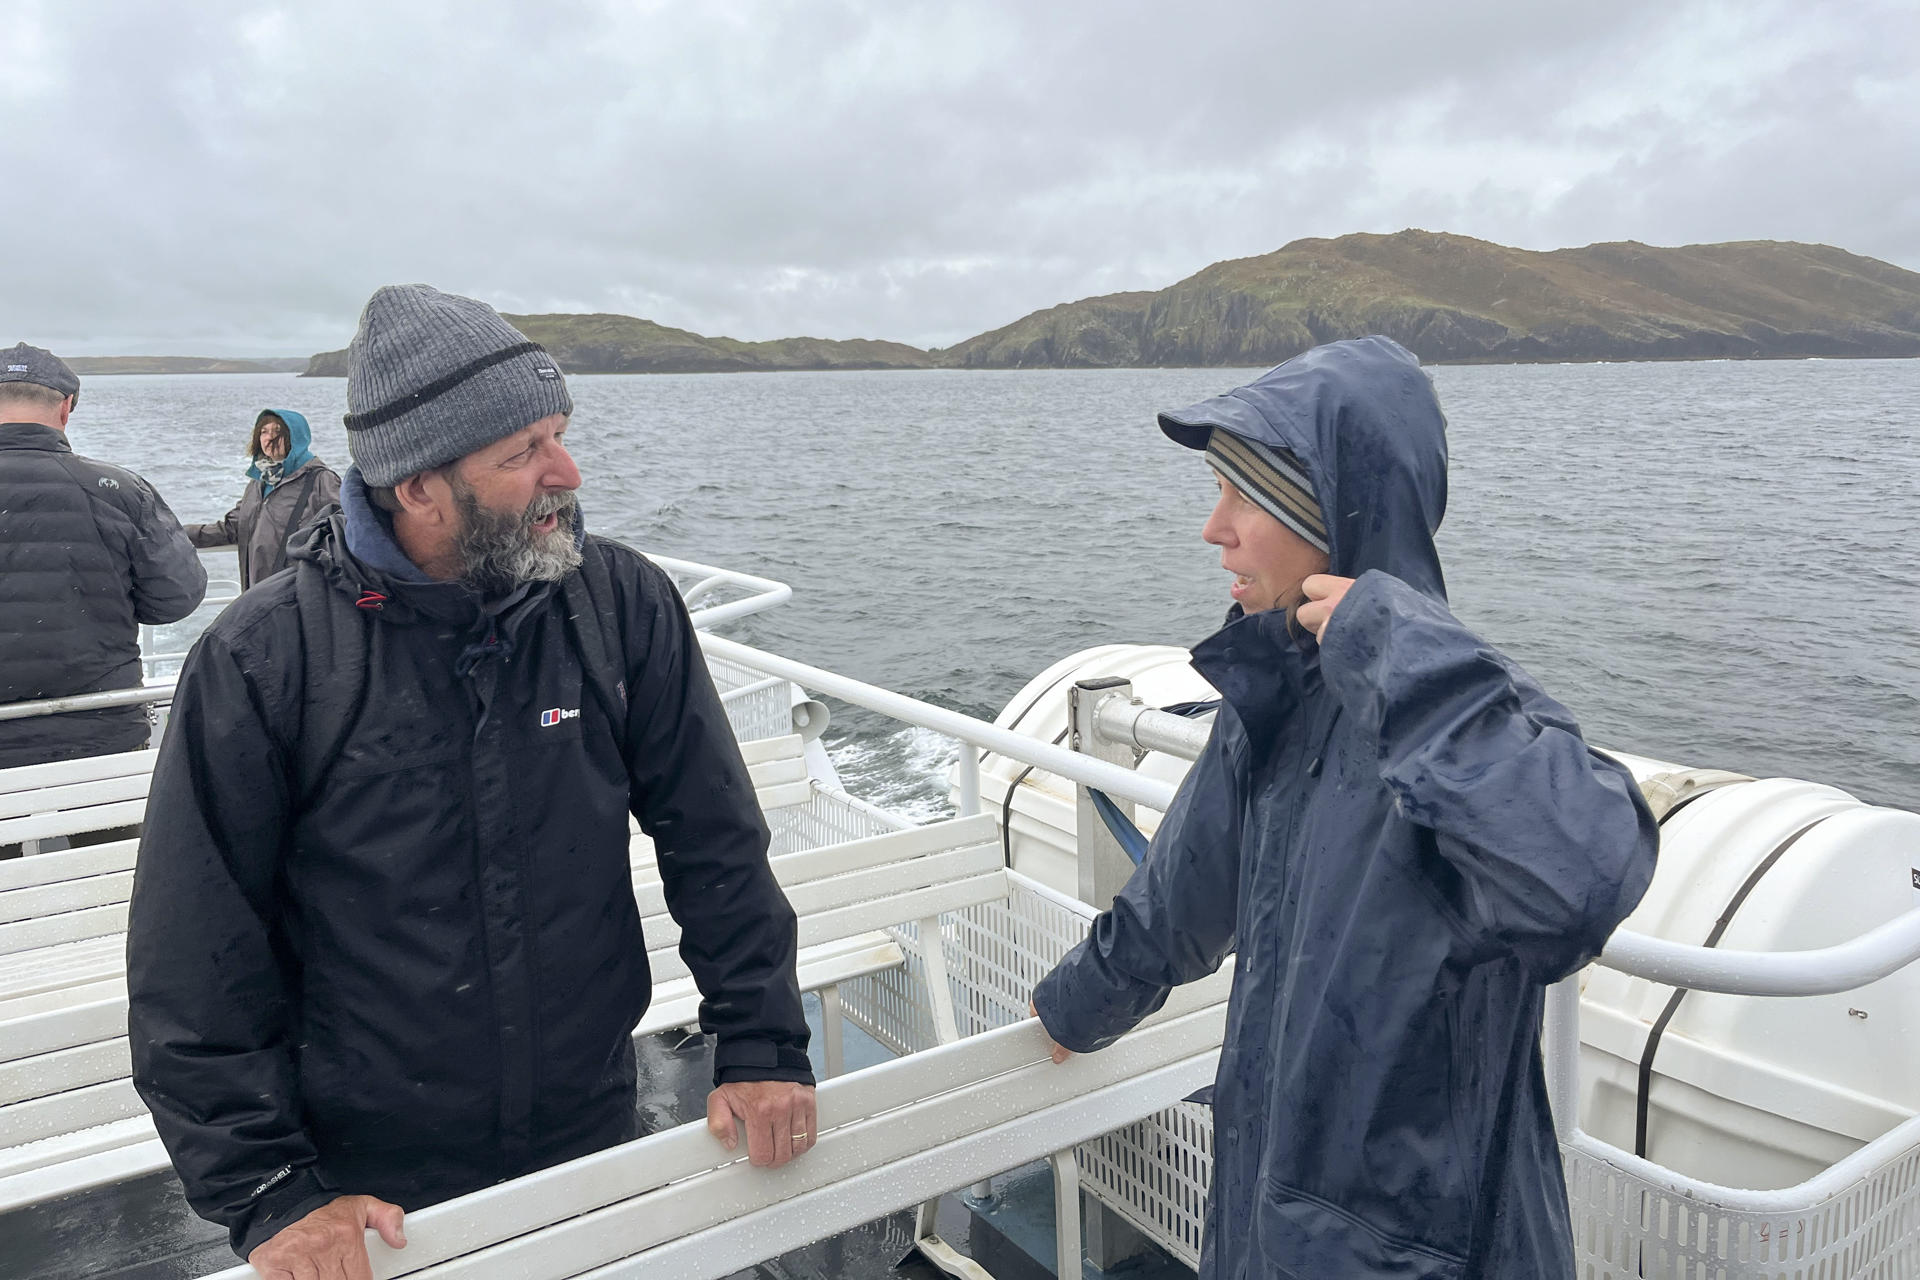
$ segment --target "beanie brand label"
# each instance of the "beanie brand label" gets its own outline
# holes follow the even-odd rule
[[[535,369],[536,376],[544,380],[558,380],[560,376],[558,369],[550,366],[540,366]]]

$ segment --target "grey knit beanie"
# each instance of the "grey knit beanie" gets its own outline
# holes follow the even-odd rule
[[[557,362],[484,303],[419,284],[384,286],[375,292],[363,312],[349,350],[346,424],[350,455],[367,486],[384,487],[465,456],[554,413],[571,414],[573,405]]]

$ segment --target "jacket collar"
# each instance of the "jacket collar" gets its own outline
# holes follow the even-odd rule
[[[0,424],[0,448],[35,449],[56,452],[72,452],[71,444],[64,431],[38,423],[6,422]]]
[[[469,627],[476,633],[508,636],[556,584],[546,582],[523,584],[500,599],[484,599],[462,583],[433,579],[411,561],[398,544],[387,516],[373,505],[357,467],[350,467],[342,478],[340,512],[310,527],[304,542],[288,547],[291,558],[315,561],[338,590],[351,595],[359,606],[377,611],[385,621],[398,622],[430,621]]]
[[[1192,649],[1192,665],[1232,708],[1255,742],[1270,742],[1302,705],[1321,691],[1318,646],[1313,636],[1290,621],[1289,612],[1279,609],[1246,614],[1236,605],[1225,626]]]
[[[350,467],[342,479],[340,502],[343,516],[346,547],[361,564],[378,571],[399,582],[431,584],[435,581],[408,558],[397,542],[387,515],[374,506],[358,467]]]

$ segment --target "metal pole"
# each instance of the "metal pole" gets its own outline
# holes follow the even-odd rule
[[[1059,1280],[1076,1280],[1083,1275],[1080,1209],[1081,1196],[1075,1150],[1069,1149],[1050,1156],[1053,1173],[1056,1245],[1056,1275]]]
[[[1057,1243],[1061,1276],[1078,1276],[1081,1255],[1104,1272],[1147,1249],[1148,1241],[1101,1201],[1081,1194],[1075,1152],[1065,1151],[1054,1157]],[[1079,681],[1069,690],[1070,746],[1078,753],[1131,771],[1137,762],[1133,747],[1102,732],[1101,724],[1111,713],[1126,715],[1137,706],[1130,681],[1118,677]],[[1083,902],[1104,911],[1132,874],[1133,863],[1093,806],[1086,783],[1076,784],[1076,854],[1079,896]],[[1123,796],[1108,794],[1129,821],[1135,817],[1135,805]]]
[[[162,684],[0,705],[0,721],[79,711],[170,701],[176,688],[173,681]]]
[[[959,751],[957,765],[959,796],[957,816],[971,816],[981,812],[981,784],[978,748],[963,740],[958,743]]]
[[[1579,1098],[1579,977],[1575,973],[1549,987],[1546,996],[1544,1036],[1547,1080],[1550,1102],[1557,1138],[1564,1143],[1570,1141],[1577,1130]]]
[[[972,743],[1071,780],[1091,782],[1116,800],[1130,800],[1163,811],[1171,804],[1177,789],[1170,783],[1136,774],[1131,768],[1107,763],[999,726],[830,671],[774,655],[704,631],[699,638],[705,653],[768,674],[780,675],[818,694],[825,694],[890,717]]]
[[[1211,735],[1211,721],[1187,718],[1149,707],[1134,699],[1107,698],[1099,702],[1094,730],[1102,741],[1120,743],[1141,751],[1158,751],[1186,760],[1197,759]]]
[[[1877,981],[1920,959],[1920,908],[1913,908],[1850,940],[1829,947],[1802,951],[1762,952],[1705,948],[1622,930],[1613,934],[1597,962],[1610,968],[1659,983],[1701,991],[1770,996],[1806,996],[1846,992]]]
[[[1107,908],[1133,871],[1132,862],[1094,808],[1086,784],[1076,785],[1077,886],[1080,899],[1099,910]],[[1132,748],[1104,739],[1097,729],[1100,709],[1111,702],[1126,705],[1132,702],[1132,685],[1124,679],[1109,678],[1077,682],[1069,691],[1070,744],[1077,753],[1131,770],[1135,762]],[[1134,818],[1134,805],[1127,797],[1109,794],[1129,821]]]
[[[731,703],[761,692],[789,683],[780,677],[767,677],[767,678],[730,690],[720,695],[720,699],[723,705]]]

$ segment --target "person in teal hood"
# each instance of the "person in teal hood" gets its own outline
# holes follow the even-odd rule
[[[1211,733],[1135,873],[1089,934],[1033,992],[1056,1058],[1105,1048],[1164,1002],[1171,987],[1210,974],[1234,952],[1234,981],[1214,1092],[1214,1170],[1199,1273],[1202,1280],[1565,1280],[1575,1274],[1570,1215],[1539,1049],[1545,987],[1588,964],[1645,891],[1656,861],[1657,828],[1627,769],[1588,747],[1571,712],[1451,612],[1433,539],[1446,505],[1446,423],[1429,379],[1409,351],[1372,336],[1318,347],[1231,392],[1158,419],[1172,441],[1204,453],[1220,491],[1202,533],[1233,577],[1228,625],[1193,649],[1193,665],[1223,697]]]
[[[242,590],[284,568],[288,562],[287,542],[294,532],[339,504],[340,477],[312,453],[310,428],[304,414],[284,409],[267,409],[258,414],[247,449],[251,461],[247,471],[249,482],[237,505],[218,522],[186,525],[186,532],[194,546],[202,548],[237,546]]]

